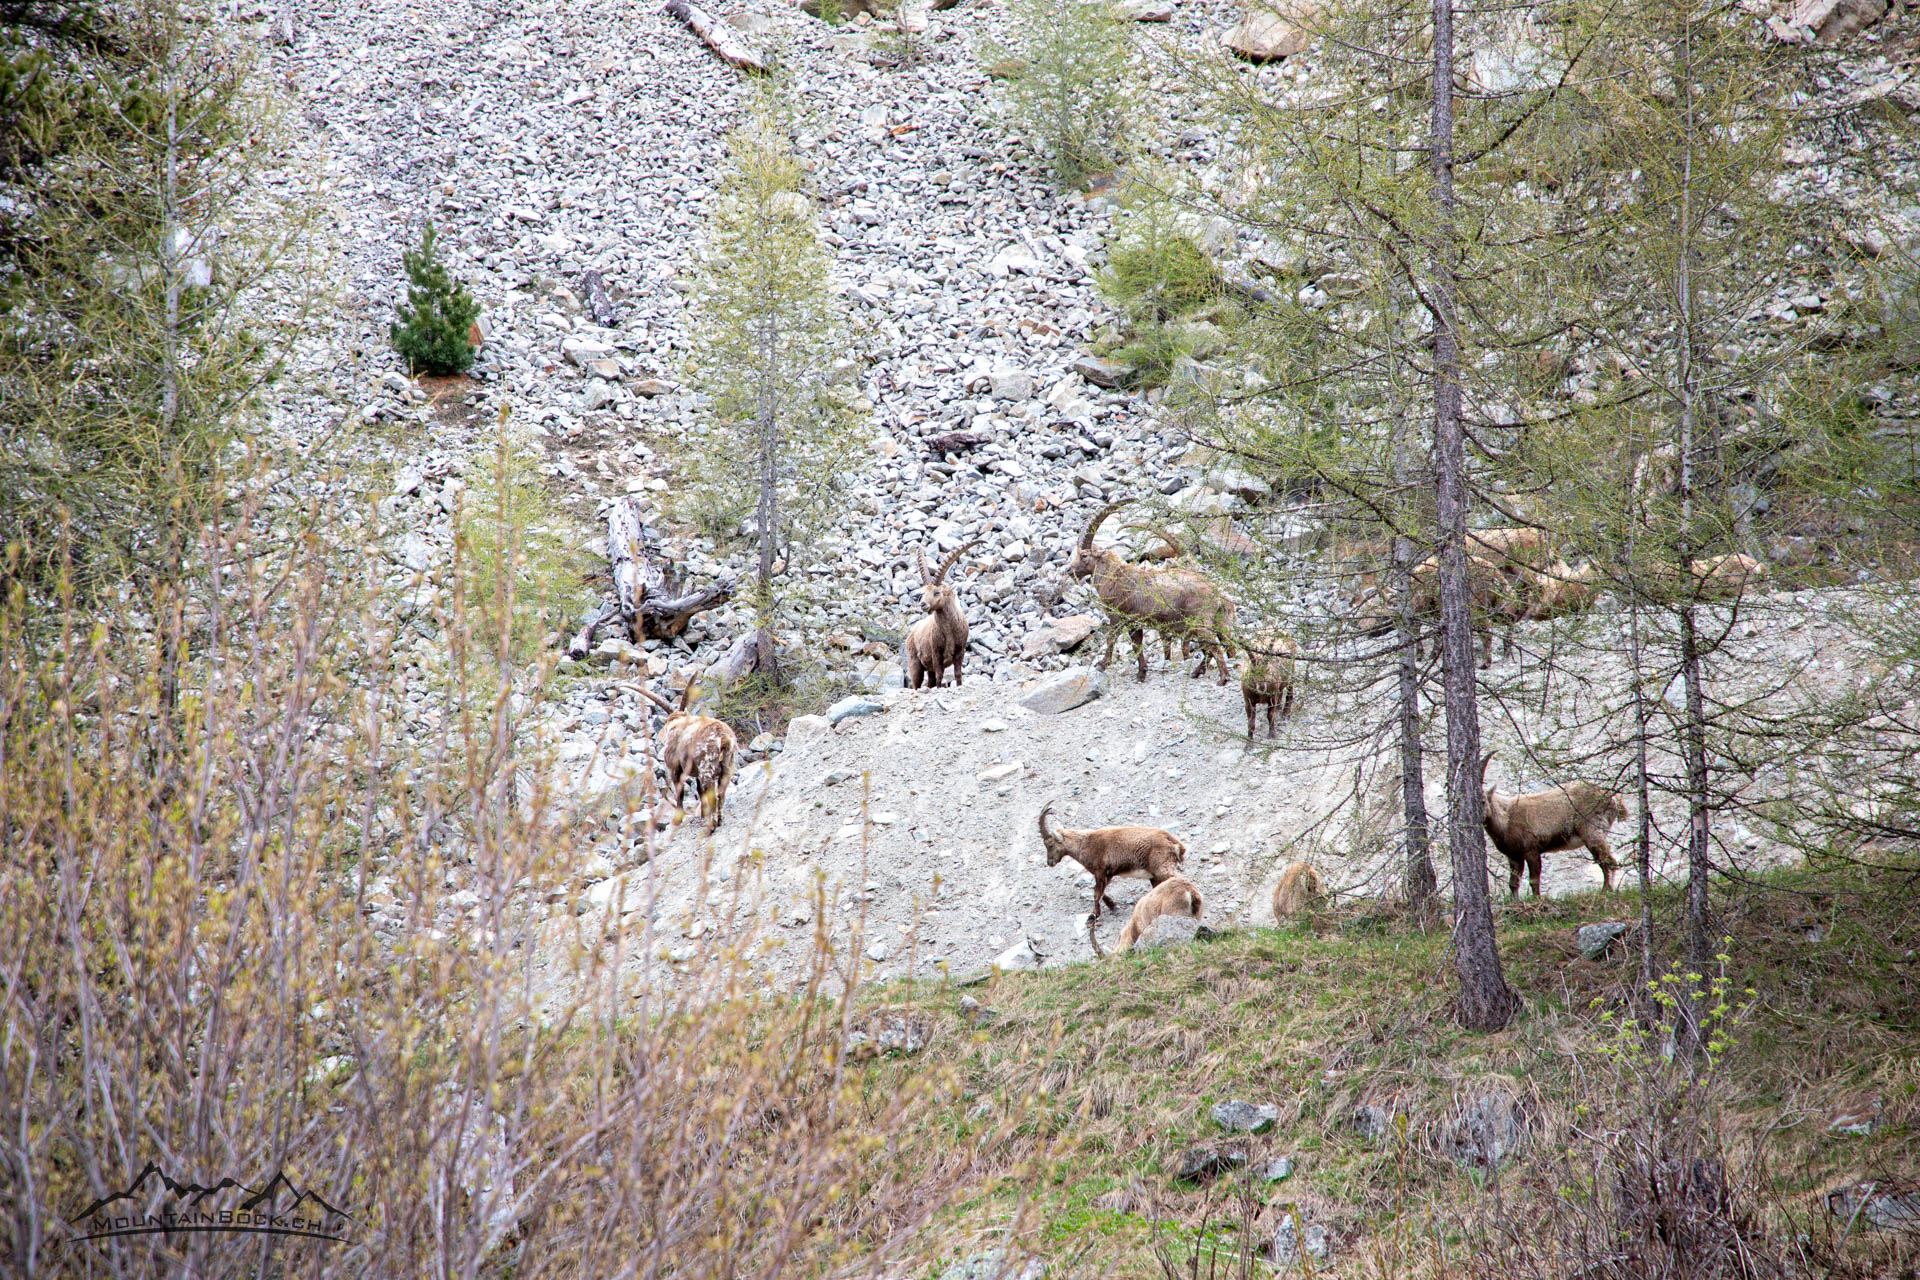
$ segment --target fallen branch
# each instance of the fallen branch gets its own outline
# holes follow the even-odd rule
[[[671,561],[660,551],[644,526],[637,505],[630,496],[615,502],[608,515],[608,552],[615,590],[615,609],[625,624],[629,638],[636,643],[646,639],[672,640],[683,634],[693,616],[730,601],[733,584],[721,581],[689,592]],[[590,632],[581,633],[590,641]]]
[[[757,73],[767,73],[771,68],[770,63],[753,49],[730,27],[717,21],[702,9],[686,0],[668,0],[666,7],[669,13],[687,23],[697,35],[725,61],[738,68]]]

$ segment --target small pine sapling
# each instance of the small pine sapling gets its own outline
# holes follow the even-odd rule
[[[430,220],[425,226],[419,250],[403,252],[403,263],[409,279],[408,303],[399,309],[400,320],[392,325],[389,333],[395,350],[406,359],[411,370],[442,376],[463,372],[472,365],[476,346],[470,339],[471,328],[479,315],[480,306],[437,258],[435,251],[435,230]]]

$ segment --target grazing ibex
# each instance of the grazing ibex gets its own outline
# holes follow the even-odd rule
[[[1241,646],[1245,653],[1245,666],[1241,680],[1247,723],[1247,737],[1250,744],[1254,739],[1257,707],[1265,705],[1270,739],[1277,736],[1275,716],[1290,716],[1294,698],[1294,670],[1297,645],[1292,637],[1276,630],[1270,630],[1244,640]]]
[[[1064,858],[1072,858],[1094,876],[1094,908],[1088,922],[1098,920],[1103,903],[1108,909],[1119,909],[1106,892],[1111,879],[1124,876],[1145,876],[1156,886],[1175,876],[1187,850],[1181,842],[1164,830],[1141,826],[1128,826],[1091,829],[1051,829],[1047,823],[1051,802],[1040,811],[1038,823],[1049,867],[1057,865]]]
[[[1543,854],[1585,846],[1602,870],[1605,890],[1612,891],[1618,864],[1611,853],[1607,834],[1614,823],[1626,819],[1626,808],[1618,795],[1580,780],[1540,792],[1515,795],[1498,791],[1484,776],[1492,754],[1483,759],[1484,827],[1495,846],[1507,859],[1510,869],[1509,893],[1517,896],[1523,868],[1529,876],[1533,896],[1539,897]]]
[[[906,688],[919,689],[924,681],[930,687],[941,687],[947,667],[952,667],[956,686],[963,685],[963,665],[969,633],[966,617],[959,606],[955,589],[945,582],[946,575],[961,555],[981,540],[976,538],[956,549],[942,562],[937,573],[929,574],[923,553],[919,555],[919,569],[923,581],[922,596],[926,614],[907,631],[904,644]]]
[[[1272,908],[1277,923],[1283,924],[1304,911],[1324,897],[1323,885],[1320,877],[1311,865],[1303,861],[1296,861],[1286,868],[1277,884],[1272,897]]]
[[[1203,897],[1195,884],[1184,877],[1175,876],[1156,885],[1136,903],[1119,940],[1118,949],[1122,951],[1130,950],[1158,919],[1164,916],[1185,916],[1198,920],[1202,915]]]
[[[1125,562],[1114,550],[1094,548],[1093,537],[1102,522],[1131,499],[1108,504],[1092,517],[1066,568],[1069,576],[1091,580],[1109,618],[1109,628],[1102,668],[1110,664],[1121,629],[1127,630],[1135,646],[1139,681],[1146,681],[1145,630],[1154,629],[1165,638],[1191,639],[1200,645],[1203,658],[1192,674],[1198,676],[1211,660],[1218,663],[1220,685],[1227,683],[1227,639],[1234,619],[1234,604],[1215,583],[1195,571],[1184,569],[1159,569]]]
[[[640,691],[669,715],[655,736],[668,781],[666,799],[679,814],[684,815],[683,800],[685,783],[693,780],[708,834],[713,833],[720,824],[727,790],[734,772],[738,749],[737,737],[733,729],[722,721],[687,711],[694,687],[689,683],[677,708],[645,688]]]

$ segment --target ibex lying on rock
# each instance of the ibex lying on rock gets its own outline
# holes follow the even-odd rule
[[[1744,554],[1727,554],[1692,561],[1692,575],[1703,598],[1730,599],[1740,597],[1748,587],[1763,582],[1770,573],[1768,565],[1752,556]]]
[[[1255,636],[1242,644],[1245,655],[1245,666],[1241,680],[1247,723],[1247,736],[1250,743],[1254,740],[1257,707],[1265,705],[1270,739],[1278,736],[1274,717],[1290,715],[1294,698],[1294,670],[1297,645],[1293,638],[1281,632],[1271,630]]]
[[[1546,569],[1523,571],[1529,598],[1525,614],[1526,620],[1543,620],[1583,611],[1589,607],[1598,593],[1596,584],[1597,573],[1590,564],[1576,568],[1559,559]]]
[[[929,574],[923,554],[919,555],[919,569],[923,581],[922,596],[927,615],[915,623],[907,632],[904,643],[906,685],[907,689],[919,689],[923,681],[930,687],[941,687],[947,667],[952,667],[956,686],[963,685],[963,665],[969,634],[968,622],[958,604],[956,590],[943,580],[960,555],[980,541],[975,538],[953,551],[941,564],[937,573]]]
[[[1109,617],[1109,630],[1102,668],[1110,664],[1121,629],[1128,631],[1135,648],[1140,682],[1146,680],[1145,631],[1153,628],[1168,643],[1175,637],[1196,642],[1202,650],[1202,660],[1192,673],[1197,677],[1211,660],[1217,661],[1220,685],[1227,683],[1227,642],[1234,616],[1234,604],[1213,582],[1192,569],[1161,569],[1127,563],[1112,549],[1094,549],[1093,538],[1102,521],[1131,499],[1106,505],[1092,517],[1066,568],[1069,576],[1091,580]]]
[[[641,693],[669,714],[655,737],[667,775],[668,786],[665,798],[681,817],[685,814],[682,804],[685,784],[692,779],[709,835],[720,825],[726,793],[735,769],[738,747],[735,731],[722,721],[687,711],[693,688],[689,683],[677,708],[643,687]]]
[[[1276,922],[1283,924],[1298,915],[1324,896],[1323,884],[1316,871],[1305,861],[1297,861],[1286,867],[1272,895],[1272,907]]]
[[[1608,833],[1613,823],[1626,819],[1626,808],[1618,795],[1580,780],[1541,792],[1516,795],[1501,792],[1484,778],[1490,755],[1483,759],[1484,827],[1495,846],[1507,859],[1510,869],[1509,892],[1517,896],[1523,867],[1529,875],[1533,896],[1539,897],[1543,854],[1585,846],[1602,870],[1605,890],[1612,891],[1618,864],[1611,854]]]
[[[1038,823],[1049,867],[1057,865],[1064,858],[1072,858],[1094,876],[1094,908],[1088,923],[1098,920],[1103,903],[1108,909],[1118,909],[1106,891],[1111,880],[1124,876],[1145,876],[1156,886],[1175,876],[1187,850],[1181,842],[1164,830],[1141,826],[1128,826],[1091,829],[1050,829],[1047,820],[1051,802],[1040,811]]]
[[[1546,530],[1535,527],[1519,526],[1470,530],[1467,534],[1469,555],[1504,567],[1522,565],[1534,568],[1543,568],[1551,559],[1549,539]]]
[[[1156,885],[1136,903],[1119,941],[1119,950],[1130,950],[1158,919],[1164,916],[1185,916],[1198,920],[1202,914],[1203,898],[1196,885],[1184,877],[1174,876]]]

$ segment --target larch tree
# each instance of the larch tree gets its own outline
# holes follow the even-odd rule
[[[691,374],[709,400],[708,411],[690,434],[684,465],[690,514],[715,533],[746,532],[755,547],[751,597],[756,619],[750,670],[777,685],[783,681],[774,635],[787,603],[781,584],[795,547],[818,527],[844,455],[852,414],[852,333],[843,299],[833,288],[802,166],[789,149],[786,130],[772,109],[763,109],[730,140],[731,164],[718,194],[692,299]]]

